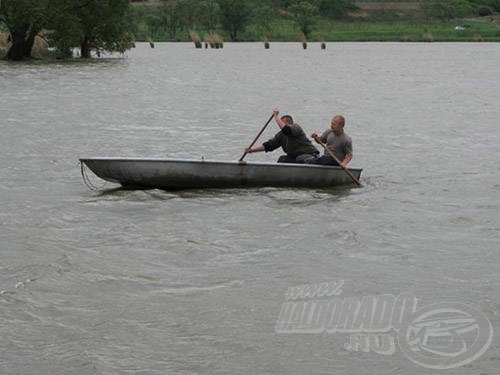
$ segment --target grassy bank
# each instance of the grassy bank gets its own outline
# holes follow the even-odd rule
[[[444,41],[448,42],[473,41],[500,41],[500,24],[485,22],[472,22],[463,21],[445,22],[423,22],[405,21],[383,22],[358,21],[348,22],[337,22],[333,24],[326,22],[321,23],[316,31],[313,35],[318,38],[323,38],[330,41],[408,41],[412,42],[427,41]],[[458,30],[455,28],[459,26]]]
[[[328,41],[358,42],[365,41],[379,41],[418,42],[422,41],[463,42],[481,41],[488,42],[500,42],[500,23],[473,22],[469,21],[439,22],[425,22],[403,21],[385,22],[363,21],[320,21],[308,40],[313,41],[323,40]],[[281,20],[273,23],[271,31],[267,32],[251,27],[241,34],[240,41],[260,41],[265,37],[271,41],[300,41],[300,33],[289,21]],[[165,35],[158,35],[151,37],[156,41],[189,41],[190,39],[187,31],[179,31],[174,40]],[[137,41],[146,41],[148,37],[148,30],[144,26],[139,28],[140,32],[136,34]],[[217,30],[218,34],[222,35],[225,41],[229,39],[226,33],[222,30]],[[204,35],[206,31],[198,30],[199,35]]]

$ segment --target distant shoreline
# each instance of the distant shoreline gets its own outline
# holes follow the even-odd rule
[[[357,1],[355,3],[358,9],[349,13],[346,19],[341,20],[323,17],[316,18],[307,41],[344,42],[500,42],[500,14],[496,13],[482,17],[469,17],[444,21],[426,17],[419,2],[413,1],[394,2],[384,1],[369,2]],[[292,19],[281,14],[270,19],[265,28],[255,24],[250,24],[238,33],[236,41],[247,42],[256,42],[266,40],[270,42],[301,42],[301,33]],[[136,13],[134,34],[136,41],[147,41],[151,40],[156,42],[173,41],[190,41],[189,30],[185,28],[179,28],[173,36],[164,30],[152,31],[148,19],[155,11],[155,2],[134,2]],[[192,27],[201,40],[205,40],[210,33],[199,26]],[[228,33],[219,26],[213,31],[226,42],[230,40]]]
[[[443,22],[436,21],[428,22],[404,21],[382,22],[360,20],[348,21],[336,21],[320,20],[312,33],[308,42],[435,42],[500,42],[500,20],[495,19],[491,22],[484,19],[465,19]],[[289,23],[282,22],[265,37],[269,42],[301,42],[296,29]],[[174,40],[162,34],[152,38],[155,42],[178,41],[191,41],[187,32],[179,32]],[[250,30],[242,35],[237,42],[258,42],[264,40],[262,36]],[[136,41],[147,41],[148,37],[144,35],[136,35]],[[226,34],[219,32],[225,42],[229,41]],[[198,32],[203,38],[204,32]]]

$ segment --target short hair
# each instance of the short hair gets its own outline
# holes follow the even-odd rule
[[[339,115],[334,116],[340,120],[340,123],[343,128],[345,125],[345,120],[344,116],[340,115]]]
[[[294,123],[293,120],[292,116],[287,114],[288,115],[284,115],[280,118],[283,120],[285,120],[285,119],[289,121],[292,125]]]

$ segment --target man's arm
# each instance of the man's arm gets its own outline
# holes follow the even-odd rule
[[[245,151],[246,153],[250,153],[259,152],[265,151],[265,149],[264,145],[262,145],[252,148],[246,148]]]
[[[346,155],[343,161],[341,162],[342,166],[346,167],[348,163],[352,160],[353,156],[353,151],[352,142],[350,138],[348,138],[348,139],[344,146],[345,155]]]
[[[327,130],[323,132],[321,136],[320,136],[316,133],[312,133],[311,136],[314,139],[318,138],[324,143],[326,143],[328,134],[332,131],[331,130]]]
[[[264,152],[270,152],[276,149],[282,145],[282,137],[281,132],[278,132],[274,137],[265,142],[259,146],[245,149],[245,152],[250,153],[266,151]]]
[[[273,110],[274,118],[279,127],[283,130],[283,128],[287,126],[287,124],[280,118],[279,113],[279,109],[277,108]]]
[[[343,167],[347,167],[347,164],[352,160],[353,156],[353,154],[351,153],[348,154],[347,153],[344,159],[341,163],[341,164]]]

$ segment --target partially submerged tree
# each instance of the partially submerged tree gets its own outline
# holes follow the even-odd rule
[[[127,31],[127,14],[130,4],[130,0],[0,0],[0,21],[5,24],[10,34],[12,43],[6,57],[12,60],[21,60],[31,58],[31,52],[36,36],[44,29],[49,31],[51,42],[61,53],[65,57],[71,56],[71,51],[75,46],[80,48],[82,57],[87,58],[91,56],[91,51],[114,51],[123,52],[131,47],[133,42],[130,35]]]
[[[91,50],[99,53],[103,51],[114,52],[124,52],[132,47],[133,41],[131,36],[127,31],[127,26],[126,22],[128,9],[130,5],[130,0],[71,0],[74,4],[73,10],[79,25],[80,33],[80,37],[79,44],[82,58],[91,58]]]
[[[47,13],[49,0],[0,0],[0,20],[6,27],[10,35],[11,45],[7,53],[6,57],[11,60],[21,60],[31,58],[31,51],[35,41],[35,37],[48,23]]]

